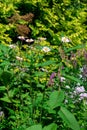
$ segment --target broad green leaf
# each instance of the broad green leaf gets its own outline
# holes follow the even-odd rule
[[[64,92],[62,91],[55,91],[51,93],[48,103],[48,106],[52,109],[56,108],[56,107],[60,106],[64,99]]]
[[[68,111],[65,107],[61,107],[60,111],[58,113],[59,115],[65,122],[71,129],[72,127],[72,130],[80,130],[80,127],[76,119],[72,113]]]
[[[49,125],[44,127],[43,130],[57,130],[57,124],[53,123]]]
[[[24,130],[42,130],[42,126],[40,124],[38,125],[34,125]]]

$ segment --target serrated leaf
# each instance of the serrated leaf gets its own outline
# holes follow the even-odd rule
[[[65,122],[71,129],[72,127],[72,130],[80,130],[80,128],[78,123],[76,119],[73,114],[64,107],[61,107],[60,111],[58,113],[59,115]]]

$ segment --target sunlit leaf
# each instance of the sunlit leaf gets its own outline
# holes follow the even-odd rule
[[[55,91],[51,93],[48,103],[48,106],[52,109],[56,108],[56,107],[60,106],[64,99],[64,92],[62,91]]]

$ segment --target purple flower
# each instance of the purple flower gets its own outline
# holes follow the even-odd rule
[[[79,95],[81,100],[86,98],[87,100],[87,93],[82,93]]]
[[[77,87],[76,86],[75,91],[77,94],[84,92],[85,92],[84,86],[79,86],[81,87]]]
[[[48,85],[53,85],[54,84],[54,80],[53,79],[55,78],[56,74],[54,71],[50,76],[50,81],[49,79]]]
[[[56,75],[56,73],[54,71],[50,76],[50,80],[52,80]]]

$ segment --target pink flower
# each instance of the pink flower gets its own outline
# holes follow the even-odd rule
[[[81,100],[86,98],[87,100],[87,93],[82,93],[79,95]]]
[[[84,92],[85,92],[84,86],[79,86],[81,87],[76,87],[75,90],[77,94]]]

